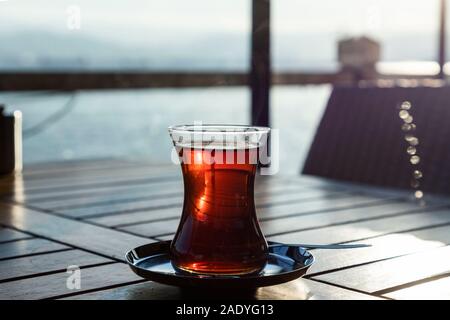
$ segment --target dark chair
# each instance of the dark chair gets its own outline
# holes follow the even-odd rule
[[[398,86],[384,87],[369,86],[365,87],[334,87],[303,168],[303,174],[318,176],[341,180],[391,187],[410,188],[413,169],[417,169],[423,172],[420,189],[428,192],[450,194],[450,86],[433,86],[401,87]],[[417,127],[414,134],[420,140],[416,150],[421,160],[415,167],[409,162],[410,156],[406,151],[408,143],[404,138],[405,133],[400,129],[403,122],[399,117],[399,104],[405,100],[410,101],[412,105],[410,112]]]

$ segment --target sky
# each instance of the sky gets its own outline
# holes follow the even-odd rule
[[[0,54],[27,60],[35,60],[42,56],[63,57],[90,57],[98,52],[99,59],[103,59],[103,52],[127,59],[143,56],[155,60],[153,63],[166,68],[172,65],[201,65],[205,56],[213,60],[204,64],[206,68],[218,66],[229,60],[229,68],[241,68],[248,54],[251,19],[251,0],[0,0],[0,40],[9,42],[11,48],[0,47]],[[348,36],[369,35],[383,43],[383,56],[390,60],[406,59],[429,60],[434,58],[436,49],[439,0],[272,0],[271,7],[272,42],[275,61],[295,66],[295,59],[305,62],[312,60],[335,60],[336,40]],[[73,29],[68,27],[73,7],[80,11],[80,28]],[[132,54],[128,51],[120,51],[122,47],[132,49]],[[3,59],[6,65],[10,64],[7,59]]]
[[[68,6],[77,6],[81,9],[82,27],[86,32],[105,34],[110,36],[131,38],[146,31],[177,32],[215,32],[219,31],[236,32],[247,32],[250,28],[250,0],[94,0],[0,0],[0,28],[5,30],[26,27],[51,29],[63,32],[66,27],[67,11]],[[277,0],[272,2],[272,18],[274,30],[281,33],[316,32],[358,33],[367,32],[376,34],[399,33],[431,32],[437,28],[437,18],[438,0]]]

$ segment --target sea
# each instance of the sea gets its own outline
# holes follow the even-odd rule
[[[5,104],[8,114],[19,109],[23,115],[23,158],[25,167],[37,163],[73,160],[113,158],[143,161],[154,163],[171,163],[171,142],[167,129],[169,125],[198,123],[211,124],[248,124],[250,120],[250,93],[248,87],[216,87],[210,88],[116,90],[80,91],[75,94],[46,92],[0,92],[0,102]],[[280,167],[279,174],[296,174],[300,171],[332,88],[328,85],[309,86],[276,86],[271,89],[271,127],[279,131],[279,153]]]

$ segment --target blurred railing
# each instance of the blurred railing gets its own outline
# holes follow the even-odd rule
[[[250,84],[248,73],[240,72],[221,73],[215,72],[159,72],[155,73],[151,72],[34,72],[12,72],[8,73],[2,72],[0,76],[0,91],[22,91],[45,90],[62,90],[66,91],[100,89],[121,89],[154,88],[199,87],[246,86]],[[345,84],[353,83],[360,79],[350,73],[290,72],[271,74],[271,85]],[[439,78],[439,75],[407,74],[386,75],[380,74],[376,79],[432,79]]]

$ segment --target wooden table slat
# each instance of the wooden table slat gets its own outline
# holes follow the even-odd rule
[[[317,198],[310,201],[295,203],[287,203],[287,204],[264,208],[260,208],[258,211],[258,216],[260,220],[265,220],[277,218],[293,216],[302,214],[329,211],[334,211],[348,209],[356,207],[361,207],[373,205],[388,200],[377,197],[371,196],[344,194],[337,196],[334,194],[330,196],[325,196],[322,198]]]
[[[266,236],[277,241],[278,237],[291,237],[291,231],[305,228],[305,231],[300,231],[300,235],[308,231],[313,232],[316,231],[322,239],[323,230],[319,227],[326,228],[331,222],[344,222],[346,218],[353,224],[373,221],[372,224],[378,225],[383,224],[383,210],[376,210],[377,207],[362,208],[348,210],[345,212],[350,213],[351,219],[344,213],[341,221],[339,218],[341,213],[340,212],[306,215],[276,220],[262,221],[261,226],[263,231]],[[179,222],[179,216],[178,218],[123,226],[119,226],[118,229],[127,231],[136,234],[148,237],[155,237],[159,239],[162,235],[174,234]],[[393,207],[394,212],[397,210],[417,210],[422,211],[427,209],[418,207],[412,204],[401,203]],[[167,216],[175,214],[175,210],[167,209]],[[360,222],[352,222],[352,220],[358,220],[358,217],[363,220]],[[276,236],[277,232],[287,232],[279,236]],[[368,220],[370,217],[370,212],[372,212],[372,220]],[[313,227],[318,229],[308,230],[307,229]],[[344,241],[349,241],[354,240],[346,238]],[[116,222],[119,222],[120,217],[117,217]],[[92,220],[98,223],[102,220]],[[392,217],[387,212],[387,217]],[[132,217],[125,221],[131,221]],[[374,236],[370,232],[368,236]],[[415,212],[411,212],[408,214],[415,214]],[[112,221],[105,218],[107,222]],[[413,215],[412,218],[418,217]],[[366,212],[369,212],[366,217]],[[376,215],[382,215],[379,217]]]
[[[180,187],[178,182],[168,181],[157,184],[140,185],[132,186],[128,185],[122,186],[118,185],[114,185],[110,187],[100,188],[93,190],[84,190],[64,191],[63,193],[46,195],[46,194],[36,196],[34,195],[26,197],[26,203],[29,204],[38,205],[49,209],[81,206],[85,203],[97,202],[105,202],[132,198],[142,196],[154,196],[172,194],[175,192],[182,192],[182,187]]]
[[[42,188],[69,187],[73,182],[72,186],[84,185],[92,183],[107,182],[115,183],[132,178],[139,180],[143,178],[157,177],[163,175],[171,176],[180,174],[179,171],[173,168],[167,169],[152,170],[151,167],[144,168],[140,167],[133,167],[125,170],[119,169],[113,169],[114,173],[112,175],[111,170],[107,170],[101,173],[98,171],[82,171],[74,173],[55,175],[50,176],[32,177],[22,174],[20,178],[23,182],[24,190],[30,191]],[[8,179],[0,177],[0,186],[8,184]]]
[[[70,289],[66,286],[69,273],[63,272],[3,283],[0,286],[0,299],[10,300],[15,299],[25,300],[26,299],[39,299],[50,298],[89,290],[105,288],[115,285],[120,285],[134,282],[142,280],[138,276],[133,273],[126,264],[116,263],[96,267],[81,269],[81,289]]]
[[[97,206],[58,210],[57,212],[69,217],[82,218],[86,218],[110,215],[121,213],[126,213],[138,211],[151,211],[155,209],[170,207],[181,207],[183,200],[183,196],[167,198],[160,198],[130,202],[125,202],[103,205]]]
[[[372,206],[359,207],[335,211],[296,216],[265,221],[261,221],[261,226],[266,234],[270,235],[287,233],[299,230],[322,227],[335,224],[350,223],[364,220],[377,219],[397,215],[406,214],[424,211],[428,211],[439,207],[430,206],[424,208],[413,202],[409,203],[405,202],[380,202]]]
[[[298,199],[298,202],[279,203],[270,207],[262,208],[257,208],[257,216],[263,221],[269,218],[273,218],[277,216],[284,216],[285,212],[302,212],[306,207],[307,212],[299,213],[300,214],[308,214],[319,213],[321,208],[325,207],[327,211],[334,205],[338,206],[336,210],[348,208],[350,202],[360,208],[358,204],[362,205],[356,198],[353,202],[348,194],[337,194],[333,193],[328,197],[323,194],[318,198]],[[90,218],[89,221],[108,226],[114,226],[132,224],[145,223],[149,221],[161,219],[169,219],[173,218],[173,221],[167,221],[168,225],[180,217],[181,213],[181,206],[170,208],[145,209],[141,212],[128,212],[130,213],[95,218]],[[358,200],[368,205],[382,204],[378,198],[368,202],[369,197],[365,196]],[[145,226],[136,228],[143,231],[146,227]],[[345,203],[344,207],[340,207],[340,203]],[[267,216],[268,211],[273,216]],[[147,228],[152,229],[150,223]],[[286,207],[290,211],[286,211]],[[154,231],[150,234],[154,235]],[[266,214],[264,219],[264,212]],[[162,224],[158,222],[159,226]],[[293,215],[290,213],[289,216]],[[267,224],[270,225],[269,221]]]
[[[140,188],[132,191],[128,190],[124,190],[120,192],[113,192],[103,195],[99,195],[94,197],[82,198],[76,198],[60,200],[56,200],[52,202],[39,202],[33,205],[47,210],[58,211],[60,212],[69,209],[73,209],[90,207],[112,205],[116,204],[158,199],[167,199],[169,200],[183,196],[181,187],[173,186],[170,191],[168,190],[156,188],[152,190],[144,189]]]
[[[140,200],[151,199],[159,196],[166,197],[175,197],[183,195],[183,186],[181,181],[168,181],[167,183],[163,183],[156,185],[150,185],[126,186],[122,188],[116,188],[112,190],[95,190],[92,192],[77,193],[75,197],[69,193],[59,196],[32,198],[27,198],[26,203],[35,205],[47,209],[58,209],[84,207],[95,205],[99,205],[111,203],[117,203],[122,201],[129,202]],[[287,193],[308,192],[312,191],[301,186],[293,185],[284,186],[282,185],[273,185],[265,183],[264,187],[260,187],[255,193],[255,197],[268,195],[279,192]]]
[[[155,209],[151,211],[142,211],[134,212],[123,214],[110,215],[96,218],[88,218],[85,220],[93,223],[110,227],[118,226],[123,225],[133,225],[145,223],[149,222],[154,222],[153,220],[167,219],[172,222],[178,220],[181,215],[182,207],[171,207],[165,208]]]
[[[43,239],[27,239],[25,240],[21,240],[0,244],[0,259],[12,258],[15,257],[34,254],[55,251],[60,250],[69,249],[70,247],[57,243]]]
[[[176,181],[180,179],[179,173],[171,176],[165,175],[153,175],[146,177],[141,177],[138,179],[134,179],[129,177],[125,177],[124,179],[108,181],[96,181],[88,182],[82,181],[82,183],[76,184],[70,184],[70,180],[63,185],[44,186],[40,186],[36,188],[27,189],[25,183],[23,193],[27,196],[31,198],[32,195],[49,194],[58,194],[62,192],[77,190],[87,190],[100,188],[105,187],[110,187],[128,185],[142,185],[158,183],[166,181]]]
[[[261,196],[257,194],[255,196],[255,204],[257,208],[269,207],[273,206],[282,205],[293,203],[312,201],[318,198],[330,198],[344,196],[348,196],[348,193],[344,191],[332,191],[316,189],[312,189],[308,190],[302,190],[302,192],[290,193],[280,193],[276,194],[272,193],[266,193]]]
[[[115,172],[99,177],[91,177],[91,174],[84,177],[80,177],[73,175],[65,179],[50,180],[42,179],[30,181],[24,180],[20,180],[22,187],[20,190],[23,191],[30,196],[43,193],[56,193],[62,191],[67,191],[81,189],[94,189],[100,187],[118,185],[142,185],[154,183],[163,183],[166,181],[177,182],[182,186],[182,176],[180,170],[157,170],[153,172],[148,172],[148,169],[136,168],[135,171],[128,170],[120,174]],[[273,181],[272,185],[293,185],[300,186],[299,182],[293,182]],[[8,179],[0,179],[0,187],[11,184]],[[264,182],[260,185],[256,185],[256,190],[266,183]]]
[[[70,161],[62,161],[39,163],[24,166],[23,174],[26,175],[44,174],[46,175],[62,173],[72,173],[82,171],[99,170],[105,169],[105,168],[109,170],[113,169],[131,167],[138,165],[137,162],[119,159],[104,158],[102,159],[76,160]]]
[[[351,242],[353,244],[367,244],[372,246],[370,247],[360,248],[352,250],[343,249],[327,250],[311,250],[316,258],[316,261],[308,272],[309,275],[337,269],[346,268],[375,261],[413,253],[439,247],[450,244],[450,225],[446,226],[431,228],[403,233],[397,233],[365,240],[361,241]]]
[[[93,225],[60,217],[50,214],[28,209],[15,205],[0,204],[0,212],[3,212],[0,216],[0,223],[9,226],[28,231],[41,236],[58,241],[101,254],[123,261],[125,253],[130,249],[153,241],[148,239]]]
[[[179,223],[178,219],[173,219],[171,220],[159,221],[148,223],[141,224],[118,228],[119,230],[123,230],[134,234],[143,236],[148,237],[155,237],[160,235],[169,234],[175,233]]]
[[[15,240],[28,239],[33,237],[25,233],[14,230],[7,228],[0,228],[0,243]]]
[[[262,229],[267,238],[273,241],[292,243],[300,242],[305,243],[319,243],[324,244],[354,241],[367,238],[376,237],[386,234],[448,223],[450,222],[449,214],[450,210],[432,206],[425,208],[418,207],[413,204],[404,204],[392,205],[393,212],[400,210],[399,214],[391,214],[389,210],[384,212],[382,207],[378,213],[377,207],[355,208],[343,211],[329,212],[265,221],[260,222]],[[170,232],[175,232],[178,219],[158,221],[123,227],[118,228],[145,236],[149,236],[161,240],[170,240],[173,236]],[[158,230],[164,229],[164,233],[158,234],[153,230],[153,223],[158,223]],[[120,223],[119,217],[113,221],[106,218],[107,222]],[[94,219],[95,222],[102,223],[100,219]],[[401,209],[406,210],[402,213]],[[340,224],[332,225],[339,222]]]
[[[175,234],[168,234],[170,235],[166,235],[154,237],[154,239],[158,240],[159,241],[171,241],[173,239],[174,235]]]
[[[82,179],[86,181],[94,181],[97,179],[102,179],[106,177],[110,178],[111,177],[120,178],[134,176],[138,177],[144,175],[162,173],[178,173],[180,170],[178,166],[170,165],[133,164],[131,163],[125,166],[105,165],[101,167],[89,168],[81,168],[70,170],[62,170],[50,172],[43,171],[41,172],[29,172],[26,167],[22,175],[23,180],[30,183],[34,183],[38,181],[50,183],[58,183],[58,181],[66,180],[69,178]]]
[[[435,280],[419,284],[409,287],[385,294],[384,296],[392,299],[405,300],[450,300],[450,274],[449,276]]]
[[[424,252],[381,261],[370,264],[355,267],[330,273],[323,274],[312,278],[317,279],[348,288],[356,288],[365,292],[374,293],[394,287],[438,275],[444,273],[450,272],[450,246],[432,249]]]
[[[103,257],[78,250],[69,250],[66,251],[50,253],[0,261],[0,281],[4,281],[9,279],[16,278],[57,271],[60,270],[65,270],[70,266],[75,265],[81,267],[109,262],[113,261]]]
[[[154,181],[153,179],[137,180],[133,180],[126,184],[120,183],[102,184],[98,185],[94,188],[71,188],[70,186],[67,188],[52,188],[49,190],[44,189],[37,193],[22,191],[16,193],[14,199],[17,201],[21,202],[26,200],[27,203],[44,202],[58,200],[72,199],[75,197],[94,197],[101,194],[107,194],[117,192],[121,192],[125,193],[129,192],[132,197],[133,193],[145,188],[152,188],[155,190],[165,189],[170,193],[174,186],[182,188],[183,185],[181,175],[178,178],[167,180],[166,181],[158,179],[158,181]],[[306,187],[300,182],[284,182],[281,180],[274,180],[269,182],[264,178],[260,183],[255,186],[255,192],[268,192],[280,190],[281,187],[287,190],[294,189],[300,190]],[[322,187],[320,189],[327,190],[330,188]],[[346,188],[342,188],[338,190],[341,191],[348,189]],[[0,196],[2,193],[0,187]]]
[[[129,212],[125,214],[121,214],[107,215],[101,217],[95,218],[91,218],[85,217],[90,221],[103,225],[108,226],[114,226],[130,224],[136,224],[149,222],[153,220],[164,219],[171,219],[169,218],[178,219],[181,215],[182,207],[181,205],[168,208],[158,208],[156,209],[133,212]],[[301,198],[305,195],[300,194],[300,195],[291,198],[290,200],[296,199],[299,202],[310,201],[314,201],[314,198],[310,199],[309,197],[305,198]],[[274,198],[279,199],[287,199],[282,194],[280,195],[273,195]],[[320,191],[319,194],[314,193],[320,197],[324,195],[324,191]],[[256,199],[255,203],[259,203],[259,199]],[[308,195],[312,195],[309,192]]]
[[[405,231],[420,228],[435,226],[450,223],[450,209],[419,213],[414,213],[410,214],[385,218],[352,223],[341,225],[290,233],[269,237],[270,240],[288,243],[294,243],[298,242],[307,243],[328,244],[354,241],[379,236],[386,234]]]
[[[145,189],[129,190],[125,190],[118,193],[113,192],[103,195],[99,195],[95,197],[81,198],[77,198],[58,200],[52,202],[44,201],[39,202],[32,206],[48,210],[52,210],[62,212],[66,209],[72,209],[85,207],[106,206],[106,212],[110,212],[116,210],[113,206],[117,203],[153,200],[160,198],[168,198],[170,203],[175,197],[177,201],[183,200],[182,187],[177,185],[172,188],[170,194],[165,190],[156,189],[152,190]],[[326,192],[322,190],[308,190],[302,189],[296,186],[292,186],[295,188],[287,187],[279,190],[277,189],[263,190],[255,193],[255,198],[257,203],[264,203],[270,201],[271,196],[275,196],[278,201],[287,201],[313,197]],[[147,203],[143,207],[152,206],[152,203]],[[149,218],[144,213],[144,220]],[[277,194],[280,190],[283,194]],[[142,206],[138,202],[137,207]],[[139,221],[139,219],[133,221]]]
[[[82,218],[91,218],[104,216],[143,211],[144,213],[140,215],[143,221],[151,219],[152,211],[169,207],[173,207],[176,213],[173,217],[179,217],[182,208],[183,200],[183,196],[178,197],[164,198],[159,198],[130,202],[117,203],[88,207],[89,208],[82,207],[64,210],[58,210],[58,212],[71,217]],[[264,206],[266,207],[270,205],[272,207],[281,206],[294,203],[303,203],[309,201],[313,201],[318,198],[338,196],[344,196],[344,194],[336,193],[331,193],[321,190],[314,190],[309,192],[297,194],[275,194],[270,197],[256,198],[255,203],[257,208]],[[138,216],[134,215],[135,222],[139,222]]]
[[[428,247],[440,246],[443,243],[448,243],[446,239],[447,233],[449,226],[446,225],[441,227],[435,227],[414,231],[408,231],[407,233],[395,234],[397,233],[378,236],[361,241],[349,242],[351,244],[373,244],[373,247],[365,248],[360,248],[353,250],[341,250],[337,249],[331,250],[313,250],[315,255],[319,255],[318,260],[322,261],[333,262],[330,264],[315,263],[311,268],[314,273],[324,271],[331,268],[339,268],[353,265],[354,264],[364,263],[379,259],[389,258],[391,256],[406,254],[420,250],[423,246]],[[434,236],[432,239],[426,238],[427,241],[420,241],[414,244],[418,247],[412,247],[404,242],[408,239],[414,239],[416,234],[422,237],[432,232]],[[153,237],[160,241],[165,241],[172,240],[174,233],[166,235]],[[285,240],[286,243],[295,241],[299,242],[302,238],[296,235],[295,239]],[[391,245],[387,249],[384,247],[391,243],[391,241],[399,241],[396,246]],[[276,241],[277,236],[267,236],[268,240]],[[374,250],[374,246],[380,246],[380,250]],[[301,243],[308,243],[302,240]]]
[[[219,292],[214,293],[209,290],[202,292],[183,291],[179,288],[160,284],[152,282],[147,282],[84,294],[73,296],[66,298],[72,300],[128,300],[171,299],[179,299],[190,300],[198,298],[205,299],[218,299],[223,300],[239,298],[265,300],[271,299],[278,300],[334,300],[338,299],[343,300],[376,300],[380,298],[344,289],[310,280],[300,279],[283,284],[275,286],[259,288],[255,293],[243,293],[241,289],[239,292],[235,291],[231,294],[228,292],[223,293]]]
[[[155,189],[166,189],[169,193],[174,181],[169,180],[165,181],[145,180],[143,181],[139,181],[134,184],[123,184],[119,183],[113,184],[104,184],[90,188],[79,188],[75,189],[65,188],[57,188],[50,190],[45,190],[45,192],[37,192],[33,193],[22,190],[17,190],[14,195],[2,196],[6,193],[11,195],[12,189],[4,191],[0,187],[0,199],[22,203],[35,203],[43,201],[48,201],[52,202],[58,200],[72,199],[79,196],[94,196],[98,194],[102,194],[116,192],[127,191],[131,188],[141,188],[152,187]]]

